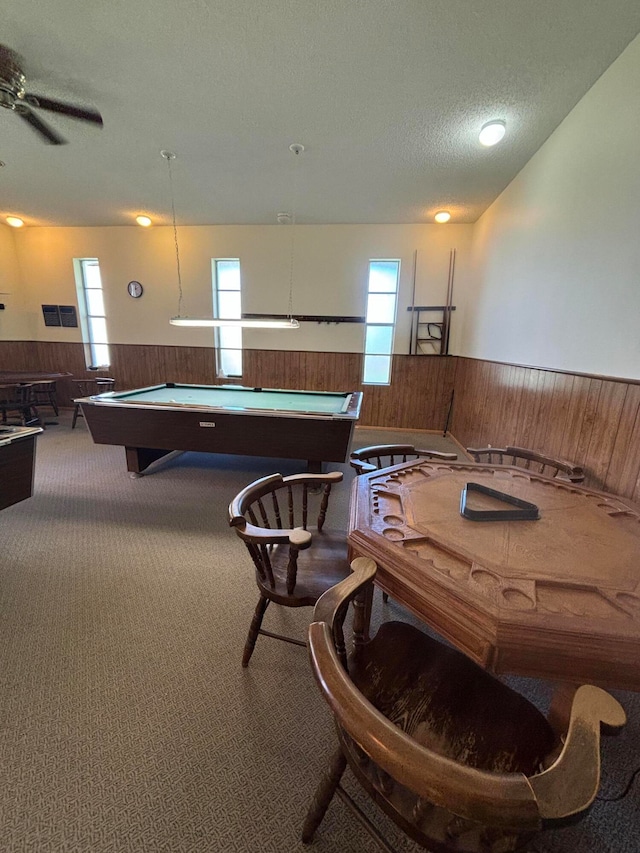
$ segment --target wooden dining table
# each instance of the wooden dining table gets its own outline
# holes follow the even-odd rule
[[[605,687],[640,690],[640,509],[625,499],[513,467],[416,460],[364,475],[354,479],[348,539],[352,556],[363,555],[375,559],[378,569],[375,582],[381,589],[482,666],[495,673],[512,673],[575,684],[588,682]],[[372,589],[357,610],[356,635],[367,636]],[[538,517],[522,520],[503,515],[523,510],[513,500],[535,506]],[[466,494],[465,515],[461,514],[463,490]],[[487,488],[500,493],[498,497],[484,493]]]

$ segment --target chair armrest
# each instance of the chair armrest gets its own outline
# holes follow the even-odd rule
[[[457,453],[418,449],[416,447],[415,453],[438,460],[449,461],[455,461],[459,458]]]
[[[358,475],[370,473],[378,470],[379,466],[368,461],[372,458],[395,457],[419,456],[447,461],[455,461],[458,457],[456,453],[438,451],[416,448],[412,445],[396,444],[368,446],[351,452],[349,462]]]
[[[338,471],[332,471],[332,472],[312,474],[313,473],[305,473],[290,475],[284,478],[284,482],[289,483],[312,483],[317,484],[330,483],[334,483],[342,481],[344,476],[342,472]]]
[[[259,545],[280,544],[288,543],[300,551],[310,547],[312,540],[311,532],[300,528],[286,529],[258,527],[246,522],[245,518],[241,516],[230,520],[230,525],[235,528],[237,533],[242,539]]]
[[[367,474],[379,470],[377,466],[371,463],[364,461],[360,461],[356,459],[350,459],[350,463],[358,475]]]
[[[568,477],[571,482],[579,483],[584,481],[585,477],[583,468],[568,460],[558,457],[552,457],[536,451],[525,448],[514,446],[507,446],[505,449],[505,455],[530,460],[539,464],[551,467],[564,472]]]
[[[539,805],[542,818],[548,820],[564,819],[585,810],[594,800],[599,786],[600,766],[600,730],[602,725],[614,730],[622,727],[626,721],[626,715],[621,705],[610,694],[592,685],[583,685],[576,691],[571,709],[569,725],[564,746],[556,761],[546,771],[529,778],[530,783]]]
[[[489,447],[477,448],[466,447],[466,452],[473,456],[476,462],[480,462],[480,456],[486,456],[490,457],[491,453],[502,457],[506,452],[505,448],[487,446]]]
[[[353,451],[349,454],[351,459],[360,460],[366,460],[372,456],[385,455],[399,455],[416,452],[413,445],[401,444],[389,444],[385,445],[376,445],[364,447]]]

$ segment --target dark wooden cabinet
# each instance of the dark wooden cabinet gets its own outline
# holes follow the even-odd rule
[[[0,511],[32,496],[35,470],[36,438],[42,430],[38,428],[0,427]]]

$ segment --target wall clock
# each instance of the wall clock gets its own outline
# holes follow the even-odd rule
[[[136,281],[130,281],[127,287],[129,295],[134,298],[137,298],[141,296],[143,292],[143,287],[140,282]]]

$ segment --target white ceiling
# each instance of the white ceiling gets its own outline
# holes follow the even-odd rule
[[[275,223],[277,211],[294,209],[299,223],[415,223],[431,221],[436,209],[448,208],[456,222],[474,222],[640,30],[639,0],[83,0],[0,0],[0,42],[23,55],[28,91],[98,107],[104,117],[104,130],[42,111],[38,113],[69,140],[66,146],[48,146],[16,115],[0,108],[0,214],[17,214],[33,225],[127,225],[141,211],[170,222],[169,178],[160,149],[171,149],[178,224]],[[481,124],[495,116],[506,120],[509,133],[501,145],[487,150],[476,141]],[[289,150],[290,143],[302,143],[306,149],[298,161]]]

